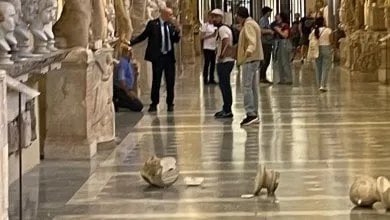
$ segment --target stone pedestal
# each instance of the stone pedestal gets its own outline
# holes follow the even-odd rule
[[[384,8],[375,7],[373,8],[372,9],[372,13],[371,13],[368,15],[369,19],[369,27],[371,30],[378,31],[386,31],[386,24],[384,21],[385,16],[385,12]]]
[[[381,46],[381,57],[382,61],[378,73],[379,82],[386,84],[390,83],[390,40],[386,40],[388,41],[383,42]]]
[[[7,112],[6,91],[5,72],[0,70],[0,220],[8,220],[8,150],[7,129]]]
[[[45,158],[74,159],[89,159],[95,155],[97,143],[110,141],[114,140],[115,135],[114,112],[114,107],[112,102],[113,80],[112,49],[102,49],[92,54],[92,51],[80,48],[72,50],[63,62],[61,70],[55,71],[47,76],[46,83],[46,99],[47,103],[46,116],[46,127],[47,131],[44,149],[45,153]]]
[[[344,69],[345,77],[352,81],[365,82],[378,82],[378,71],[381,64],[379,39],[384,35],[380,32],[358,30],[345,38],[341,40],[340,47],[340,66]]]
[[[22,114],[20,122],[21,122],[21,132],[19,132],[18,124],[19,120],[19,91],[8,88],[7,93],[7,110],[8,132],[8,141],[9,181],[10,185],[19,178],[19,161],[20,157],[19,144],[19,136],[21,136],[22,156],[22,170],[23,174],[30,170],[40,163],[40,156],[39,158],[40,151],[39,147],[40,143],[38,127],[39,129],[39,118],[38,114],[39,110],[39,105],[36,99],[30,97],[23,93],[22,92],[21,106]],[[37,90],[37,83],[27,74],[24,75],[17,78],[25,84],[25,85],[33,89]]]

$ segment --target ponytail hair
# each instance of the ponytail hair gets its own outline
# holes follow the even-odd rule
[[[315,22],[315,28],[314,26],[315,32],[315,34],[314,32],[316,38],[319,39],[320,37],[320,30],[318,30],[322,27],[325,27],[325,21],[324,17],[318,17]]]

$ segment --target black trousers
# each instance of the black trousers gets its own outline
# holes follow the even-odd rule
[[[127,92],[123,91],[120,87],[114,85],[114,92],[113,96],[115,108],[116,110],[119,108],[126,108],[131,110],[132,111],[137,112],[141,112],[143,108],[143,104],[142,103],[138,98],[134,97],[135,98],[131,98],[125,93]]]
[[[163,73],[164,73],[166,85],[167,96],[166,101],[167,105],[173,105],[174,98],[175,76],[175,62],[172,56],[168,55],[164,55],[157,61],[152,62],[153,75],[152,86],[151,97],[152,105],[158,105],[160,100],[160,90],[162,77]]]
[[[215,50],[203,49],[204,61],[203,78],[205,83],[207,83],[209,81],[214,81],[215,64],[216,60],[216,52]]]
[[[233,62],[218,63],[217,65],[217,69],[219,80],[219,84],[223,99],[224,105],[223,104],[223,109],[226,113],[230,113],[231,112],[232,100],[232,93],[230,80],[231,76],[231,73],[234,67],[234,62],[232,61]]]
[[[266,80],[266,74],[268,67],[269,67],[272,54],[273,47],[272,44],[262,44],[264,56],[264,60],[261,62],[260,69],[260,80]]]

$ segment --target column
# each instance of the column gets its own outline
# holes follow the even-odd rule
[[[328,3],[327,8],[328,14],[326,20],[327,18],[328,26],[333,30],[337,29],[336,28],[335,17],[335,12],[334,7],[335,9],[334,0],[328,0]]]
[[[5,71],[0,70],[0,220],[8,220],[8,156],[7,123],[7,109],[6,92]]]

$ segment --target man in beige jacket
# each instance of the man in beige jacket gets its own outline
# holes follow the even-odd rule
[[[241,122],[241,126],[244,126],[256,123],[259,123],[258,109],[259,97],[258,99],[259,91],[259,77],[258,72],[260,61],[264,59],[263,50],[261,40],[261,30],[259,26],[256,21],[251,18],[248,11],[245,7],[239,7],[236,16],[238,21],[242,27],[239,38],[237,60],[238,65],[242,66],[243,75],[242,76],[243,83],[244,103],[246,114],[246,118]]]

